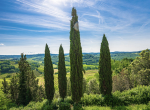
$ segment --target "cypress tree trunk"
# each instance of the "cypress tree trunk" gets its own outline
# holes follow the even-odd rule
[[[58,77],[59,91],[60,97],[63,98],[63,102],[65,97],[66,96],[67,90],[67,82],[66,73],[65,62],[64,51],[62,45],[60,45],[59,51],[59,55],[58,70]]]
[[[100,84],[99,85],[100,93],[104,95],[111,95],[112,89],[112,76],[111,65],[111,61],[110,52],[107,39],[106,38],[104,33],[101,45],[100,53],[99,66],[99,80]]]
[[[70,38],[70,74],[71,88],[72,96],[72,100],[77,103],[80,101],[82,96],[83,96],[82,87],[83,80],[83,76],[82,69],[83,71],[82,56],[82,50],[80,40],[80,33],[78,29],[78,31],[73,28],[75,23],[78,21],[78,17],[76,13],[76,10],[73,6],[72,11],[72,18],[71,23]]]
[[[49,105],[52,101],[54,96],[54,91],[55,93],[54,89],[55,91],[54,84],[54,78],[53,73],[54,75],[53,65],[51,59],[50,52],[47,44],[46,43],[45,51],[44,66],[44,74],[45,86],[45,90],[47,98],[49,102]]]

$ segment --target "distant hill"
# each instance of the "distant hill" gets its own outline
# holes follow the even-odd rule
[[[0,55],[0,60],[6,59],[4,60],[11,59],[15,60],[16,58],[16,60],[20,59],[21,55]],[[128,53],[139,53],[142,51],[136,51],[128,52],[116,51],[114,52],[110,52],[110,54],[115,54]],[[26,55],[27,58],[38,57],[44,57],[45,54],[34,54],[30,55]],[[83,55],[88,54],[97,55],[101,54],[99,52],[95,53],[92,52],[88,53],[82,53]],[[49,54],[52,56],[58,56],[58,54]],[[70,54],[68,53],[64,54],[65,56]],[[149,50],[150,50],[150,49],[149,48]]]

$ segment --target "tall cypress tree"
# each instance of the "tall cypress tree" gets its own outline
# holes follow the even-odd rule
[[[59,91],[60,97],[63,98],[63,102],[65,97],[66,96],[67,90],[67,82],[66,73],[65,62],[64,51],[62,45],[60,45],[59,50],[59,55],[58,70],[58,77]]]
[[[112,89],[112,78],[111,63],[111,58],[110,54],[109,45],[107,40],[105,36],[105,35],[104,33],[101,45],[100,53],[99,66],[99,80],[100,84],[99,85],[100,93],[104,95],[111,95]]]
[[[74,27],[75,23],[78,22],[78,17],[76,13],[76,10],[73,6],[72,11],[72,18],[70,22],[71,22],[70,31],[70,74],[71,88],[72,96],[72,100],[77,103],[80,101],[82,96],[83,96],[82,87],[83,80],[83,76],[82,69],[83,71],[82,56],[82,50],[80,40],[80,34],[79,30],[75,30]]]
[[[45,90],[47,98],[49,102],[49,105],[52,101],[54,96],[54,91],[55,93],[54,89],[55,91],[54,84],[54,78],[53,73],[54,75],[53,65],[51,60],[50,51],[47,44],[46,43],[45,51],[44,66],[44,74],[45,86]]]
[[[26,59],[26,54],[23,59],[23,53],[21,53],[21,57],[19,63],[20,74],[19,77],[19,96],[17,101],[19,105],[22,104],[23,105],[27,105],[28,103],[26,100],[27,91],[26,84],[26,80],[27,82],[25,73],[26,69],[25,67]]]

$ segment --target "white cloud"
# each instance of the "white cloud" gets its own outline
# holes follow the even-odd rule
[[[0,29],[3,30],[10,30],[21,31],[25,31],[38,32],[57,32],[54,30],[49,30],[51,29],[47,30],[49,29],[45,30],[34,30],[21,28],[8,26],[0,26]]]
[[[16,3],[21,7],[17,7],[16,10],[20,10],[26,12],[26,14],[12,13],[1,13],[0,20],[3,20],[26,25],[33,27],[41,27],[45,29],[43,30],[25,29],[23,28],[7,26],[0,26],[0,30],[15,30],[22,31],[45,32],[56,32],[57,35],[57,32],[66,31],[68,32],[67,39],[65,35],[59,36],[42,36],[35,39],[33,36],[12,36],[0,35],[2,40],[7,40],[12,41],[24,39],[22,40],[27,41],[29,46],[30,44],[30,48],[26,47],[22,47],[25,50],[21,50],[20,46],[17,47],[19,54],[23,51],[27,53],[30,52],[37,52],[41,53],[44,52],[45,45],[46,43],[50,44],[50,49],[53,53],[57,53],[61,42],[64,47],[66,53],[70,52],[69,51],[69,38],[70,24],[72,7],[74,6],[77,10],[78,17],[81,42],[83,52],[99,52],[100,48],[100,45],[103,33],[105,33],[108,37],[108,41],[110,45],[110,51],[133,51],[145,49],[150,47],[149,43],[149,37],[150,33],[149,28],[150,21],[148,20],[148,16],[143,16],[146,15],[137,11],[145,10],[140,7],[134,6],[124,3],[123,1],[101,0],[16,0]],[[1,48],[6,54],[7,52],[6,50],[12,49],[11,47],[5,46],[1,46]],[[17,53],[17,49],[12,52],[13,53]],[[88,36],[83,35],[89,32]],[[119,5],[123,6],[123,8],[119,8]],[[134,14],[135,9],[137,10]],[[30,15],[27,14],[29,11]],[[124,8],[129,9],[125,10]],[[148,40],[144,40],[147,38]],[[7,45],[4,41],[5,45]]]
[[[0,45],[5,45],[2,43],[0,43]]]
[[[145,19],[146,17],[139,15],[141,14],[132,13],[132,11],[127,11],[117,7],[119,6],[117,5],[125,6],[129,8],[132,9],[142,9],[135,6],[132,7],[132,6],[128,4],[126,6],[124,2],[120,1],[115,1],[95,0],[44,0],[16,0],[16,2],[21,6],[18,9],[26,11],[33,13],[35,13],[38,15],[33,15],[17,14],[5,13],[1,14],[3,15],[0,19],[1,20],[5,20],[18,23],[27,24],[32,26],[36,26],[51,29],[55,29],[59,31],[61,30],[64,31],[69,31],[70,29],[71,11],[72,6],[74,6],[78,8],[77,11],[79,19],[80,26],[79,27],[80,31],[90,31],[88,30],[94,31],[98,31],[103,30],[103,32],[107,31],[116,32],[121,30],[122,34],[125,30],[131,31],[128,28],[132,27],[133,24],[139,23],[143,24],[142,28],[143,27],[148,23],[144,24],[142,23]],[[98,19],[99,23],[86,20],[90,17],[94,17]],[[78,13],[78,10],[80,12],[80,9],[84,10],[82,13]],[[85,7],[89,7],[90,9],[88,10],[84,9]],[[108,15],[103,13],[105,13],[105,12],[109,13]],[[41,32],[50,32],[48,31],[44,31],[44,30]],[[35,31],[33,30],[26,30],[29,31]],[[73,5],[71,6],[70,5],[71,3]],[[70,7],[68,7],[69,4]],[[141,27],[136,27],[139,28]]]
[[[34,13],[42,14],[42,16],[40,15],[30,15],[20,14],[4,13],[0,20],[5,20],[18,23],[27,24],[29,25],[41,27],[41,26],[44,28],[60,30],[65,31],[69,31],[70,29],[71,11],[72,7],[66,8],[65,7],[62,3],[68,3],[72,1],[68,0],[64,0],[66,1],[60,0],[56,0],[58,1],[53,0],[51,1],[47,0],[43,0],[39,1],[35,0],[27,1],[29,0],[16,0],[19,5],[21,5],[21,7],[18,7],[22,10],[25,10]],[[98,31],[97,26],[97,22],[96,24],[89,21],[87,22],[80,20],[79,20],[81,25],[80,26],[81,32],[83,28],[83,30],[87,30],[88,31],[93,29],[93,31]],[[86,6],[90,6],[95,4],[95,1],[89,0],[83,1],[85,2],[78,0],[73,0],[72,2],[74,3],[83,4]],[[96,9],[95,13],[96,11],[98,14],[99,15],[89,14],[86,15],[92,16],[98,18],[99,21],[103,21],[102,15],[101,17],[100,14]],[[86,29],[85,26],[87,23],[88,25],[88,27]],[[56,6],[60,4],[63,6]],[[35,31],[33,30],[28,30],[31,31]],[[70,10],[69,12],[67,11]],[[78,10],[77,11],[78,13]]]

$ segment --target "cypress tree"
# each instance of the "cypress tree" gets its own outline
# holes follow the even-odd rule
[[[44,74],[45,86],[45,90],[47,98],[49,102],[49,105],[52,101],[54,96],[54,91],[55,93],[54,89],[55,91],[54,84],[54,78],[53,73],[54,75],[53,65],[51,60],[50,51],[47,44],[46,44],[45,48],[45,52],[44,65]]]
[[[19,77],[19,89],[18,87],[19,91],[19,96],[17,102],[21,104],[26,105],[31,101],[33,97],[32,96],[32,92],[31,87],[32,89],[35,85],[32,84],[33,80],[36,80],[32,78],[31,77],[31,68],[29,64],[26,60],[27,59],[25,54],[24,59],[23,56],[23,52],[21,55],[20,61],[17,63],[19,64],[20,74],[18,75]]]
[[[83,75],[82,70],[83,72],[82,56],[82,50],[80,40],[80,33],[78,29],[78,31],[74,29],[74,24],[78,21],[78,17],[76,13],[76,10],[73,6],[72,11],[72,18],[70,22],[71,22],[70,33],[70,74],[71,88],[72,96],[72,100],[77,103],[80,101],[82,96],[83,96],[82,87],[83,79]]]
[[[63,98],[63,102],[65,97],[66,96],[67,90],[67,82],[66,73],[65,62],[64,51],[62,45],[60,45],[59,50],[59,55],[58,70],[58,77],[59,91],[60,97]]]
[[[36,101],[37,102],[39,98],[37,98],[38,86],[38,78],[36,81],[36,77],[33,72],[33,70],[31,73],[31,68],[29,64],[26,60],[26,54],[23,59],[23,54],[21,54],[21,57],[19,63],[18,61],[20,71],[19,75],[17,72],[16,75],[16,76],[11,79],[10,86],[11,99],[16,102],[16,103],[25,105],[29,103],[32,99],[32,101]],[[18,81],[19,79],[19,83],[18,85]],[[23,91],[22,89],[23,87]],[[23,82],[25,83],[22,83]],[[25,97],[27,98],[24,98]]]
[[[20,74],[19,77],[19,91],[18,104],[21,105],[19,104],[26,105],[29,103],[27,102],[26,101],[26,94],[27,96],[26,92],[27,94],[26,81],[26,77],[25,73],[26,69],[25,71],[26,67],[25,69],[26,58],[26,54],[23,59],[23,54],[22,52],[21,57],[19,63]]]
[[[109,46],[106,36],[105,38],[105,34],[104,33],[101,45],[100,53],[99,66],[99,80],[100,84],[99,85],[100,93],[104,95],[111,95],[112,89],[112,78],[111,63],[111,58],[110,53]]]

